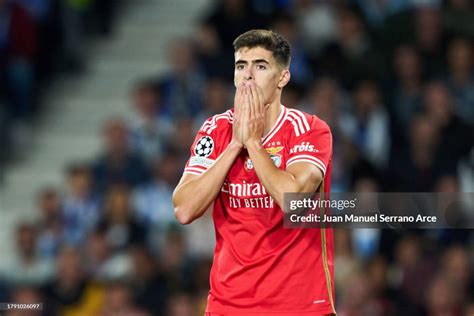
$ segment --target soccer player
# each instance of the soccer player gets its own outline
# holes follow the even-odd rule
[[[176,217],[181,224],[189,224],[211,208],[216,232],[216,245],[210,280],[210,287],[206,316],[217,316],[276,315],[280,316],[309,315],[334,315],[333,248],[333,237],[331,229],[288,229],[283,226],[283,201],[285,192],[314,192],[322,189],[328,193],[330,184],[332,144],[331,132],[327,124],[317,117],[286,107],[280,103],[282,90],[289,81],[290,47],[287,41],[276,32],[264,30],[251,30],[239,36],[234,42],[235,58],[234,81],[236,88],[234,108],[210,118],[202,125],[191,148],[191,156],[186,165],[183,176],[175,190],[173,197]]]

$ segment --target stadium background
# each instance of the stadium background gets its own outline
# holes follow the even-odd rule
[[[291,82],[283,93],[283,104],[320,115],[331,126],[334,139],[332,191],[473,192],[474,144],[474,3],[469,0],[367,0],[339,1],[287,0],[178,0],[0,0],[0,165],[0,302],[44,302],[43,313],[0,312],[4,315],[202,315],[205,306],[214,239],[211,219],[208,215],[188,227],[175,224],[170,195],[181,174],[195,132],[206,117],[229,108],[232,103],[233,39],[247,29],[269,27],[283,34],[292,44]],[[390,230],[335,230],[335,261],[336,302],[339,315],[474,315],[474,237],[471,230],[390,231]]]

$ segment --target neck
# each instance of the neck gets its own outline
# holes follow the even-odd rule
[[[278,101],[276,101],[269,105],[265,113],[265,130],[264,134],[267,135],[268,133],[273,127],[275,125],[278,118],[280,114],[281,108],[280,104],[280,100],[278,98]]]

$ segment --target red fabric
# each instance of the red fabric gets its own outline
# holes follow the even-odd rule
[[[273,314],[283,316],[329,314],[333,312],[325,272],[323,268],[322,239],[321,229],[287,229],[283,227],[283,212],[262,186],[248,157],[248,153],[243,150],[230,169],[221,191],[214,202],[213,216],[216,233],[216,244],[213,265],[211,271],[207,311],[211,315],[264,315]],[[331,134],[327,124],[315,116],[282,107],[281,114],[275,126],[263,140],[263,144],[271,156],[275,164],[281,169],[285,169],[288,161],[304,160],[316,165],[325,172],[325,191],[329,192],[330,185],[332,142]],[[232,136],[233,112],[229,110],[223,114],[212,117],[205,122],[191,148],[191,157],[186,165],[185,172],[199,174],[204,172],[228,145]],[[333,233],[331,229],[325,229],[327,256],[327,265],[330,275],[331,296],[334,301],[333,262]],[[212,143],[212,150],[205,150]]]

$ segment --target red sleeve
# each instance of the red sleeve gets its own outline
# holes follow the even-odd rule
[[[299,162],[308,162],[318,167],[322,172],[324,177],[325,176],[332,154],[332,135],[329,126],[323,121],[318,118],[313,116],[311,122],[310,130],[298,136],[295,136],[290,139],[290,151],[286,165],[286,169],[292,164]]]
[[[190,157],[187,162],[184,171],[184,173],[199,175],[205,172],[214,162],[219,156],[222,150],[221,151],[220,141],[223,135],[218,128],[224,126],[227,122],[232,121],[232,113],[229,111],[212,117],[205,121],[198,132],[190,149]]]

